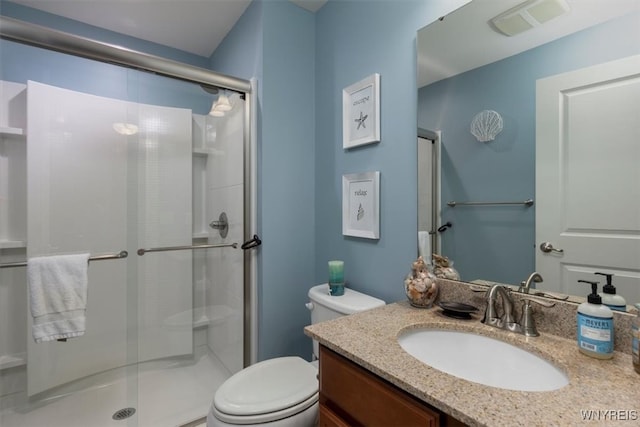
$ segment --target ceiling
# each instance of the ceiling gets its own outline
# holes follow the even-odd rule
[[[418,87],[488,64],[546,43],[575,32],[626,14],[640,12],[640,0],[566,0],[570,8],[569,13],[550,20],[540,26],[511,37],[503,35],[492,28],[489,22],[493,17],[522,3],[524,0],[474,0],[441,19],[419,30],[417,38],[418,54]]]
[[[205,57],[209,57],[242,15],[252,0],[11,0],[12,2],[134,37],[178,49]],[[315,12],[325,4],[327,0],[289,0],[308,10]]]

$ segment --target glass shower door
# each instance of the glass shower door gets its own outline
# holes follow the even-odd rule
[[[97,256],[128,252],[128,258],[89,262],[85,335],[65,341],[35,344],[28,326],[17,329],[22,338],[0,337],[6,351],[25,345],[26,363],[12,367],[17,374],[10,385],[0,374],[0,424],[8,426],[123,425],[114,416],[125,418],[128,425],[179,425],[205,415],[217,386],[242,367],[244,304],[243,254],[239,247],[154,252],[138,256],[139,249],[242,243],[244,232],[244,101],[239,94],[229,93],[233,109],[220,118],[207,115],[216,96],[196,84],[63,55],[13,43],[2,63],[23,60],[10,55],[13,49],[38,50],[48,67],[62,67],[45,73],[33,64],[22,64],[24,84],[28,100],[23,115],[28,119],[22,161],[26,168],[25,193],[26,257],[81,253]],[[21,286],[23,310],[5,310],[9,300],[0,300],[0,310],[9,314],[11,323],[29,322],[24,268],[2,271],[2,286]],[[208,225],[225,211],[229,222],[226,236]],[[82,70],[105,70],[113,79],[107,86],[99,79],[89,83],[95,73]],[[60,80],[60,74],[78,72],[79,77]],[[0,263],[5,263],[7,250],[0,248]],[[115,84],[122,84],[126,89],[112,90]],[[10,72],[1,77],[17,79]],[[53,54],[57,61],[45,60]]]

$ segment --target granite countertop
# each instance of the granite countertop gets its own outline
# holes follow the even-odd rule
[[[326,346],[420,399],[465,423],[474,426],[544,426],[601,425],[609,423],[635,425],[640,418],[640,377],[633,369],[630,355],[616,351],[611,360],[600,360],[588,357],[579,352],[575,341],[542,332],[540,337],[527,337],[481,324],[479,315],[474,315],[472,320],[457,320],[442,315],[440,308],[424,309],[413,308],[406,302],[399,302],[371,310],[312,325],[305,328],[305,333]],[[429,367],[405,352],[397,342],[397,336],[407,329],[425,327],[474,332],[513,344],[541,356],[561,369],[568,375],[570,384],[558,390],[546,392],[524,392],[495,388],[464,380]],[[583,420],[582,411],[601,411],[597,422]],[[611,421],[612,413],[603,411],[615,411],[618,418],[626,417],[627,422]]]

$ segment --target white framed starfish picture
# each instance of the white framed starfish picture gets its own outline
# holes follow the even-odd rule
[[[373,239],[379,239],[380,234],[379,219],[380,179],[380,171],[369,172],[343,175],[343,235]]]
[[[343,148],[347,149],[358,146],[372,143],[380,141],[380,75],[376,73],[358,82],[346,87],[343,91]]]

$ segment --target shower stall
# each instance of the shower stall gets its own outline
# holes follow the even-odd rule
[[[251,82],[5,18],[0,18],[0,281],[0,425],[8,427],[57,426],[171,426],[196,425],[205,416],[216,389],[227,377],[254,361],[254,285],[257,238],[255,233],[252,110],[255,106]],[[34,321],[30,307],[33,291],[26,280],[29,259],[70,254],[88,254],[85,315],[87,331],[74,338],[36,343],[32,336]]]

